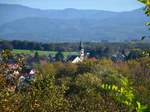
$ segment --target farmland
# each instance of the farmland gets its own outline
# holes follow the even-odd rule
[[[34,55],[36,51],[37,52],[38,52],[40,56],[44,56],[42,55],[48,56],[49,54],[53,56],[58,52],[56,51],[48,51],[34,50],[25,50],[17,49],[13,49],[13,53],[16,54],[29,54]],[[69,55],[78,55],[78,53],[76,52],[62,52],[65,57],[67,57]]]

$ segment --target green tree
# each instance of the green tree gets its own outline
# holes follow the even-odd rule
[[[41,61],[40,60],[40,57],[38,52],[35,52],[34,56],[34,60],[37,62]]]
[[[60,50],[55,56],[56,61],[59,61],[63,62],[64,60],[64,56]]]

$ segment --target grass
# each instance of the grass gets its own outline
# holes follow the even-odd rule
[[[49,54],[53,56],[58,52],[56,51],[47,51],[33,50],[23,50],[17,49],[13,49],[13,53],[16,54],[29,54],[34,55],[36,51],[37,52],[38,52],[40,56],[44,55],[48,56]],[[76,52],[62,52],[65,57],[67,57],[69,55],[77,55],[80,53]]]

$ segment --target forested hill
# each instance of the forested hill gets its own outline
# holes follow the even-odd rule
[[[149,35],[149,32],[144,24],[144,22],[150,21],[150,19],[144,15],[143,10],[139,9],[127,12],[114,12],[95,10],[86,10],[70,9],[72,8],[61,10],[43,10],[26,7],[27,6],[16,5],[0,4],[0,38],[4,39],[15,40],[26,40],[44,42],[71,42],[83,40],[84,41],[99,41],[104,40],[115,41],[119,41],[137,39],[144,35]]]

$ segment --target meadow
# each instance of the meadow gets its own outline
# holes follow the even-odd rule
[[[44,56],[42,55],[49,56],[47,55],[55,56],[57,52],[58,51],[48,51],[34,50],[25,50],[17,49],[13,49],[12,53],[13,52],[15,54],[29,54],[34,55],[36,51],[37,52],[38,52],[40,56]],[[65,57],[67,57],[69,55],[78,55],[78,52],[62,52]]]

